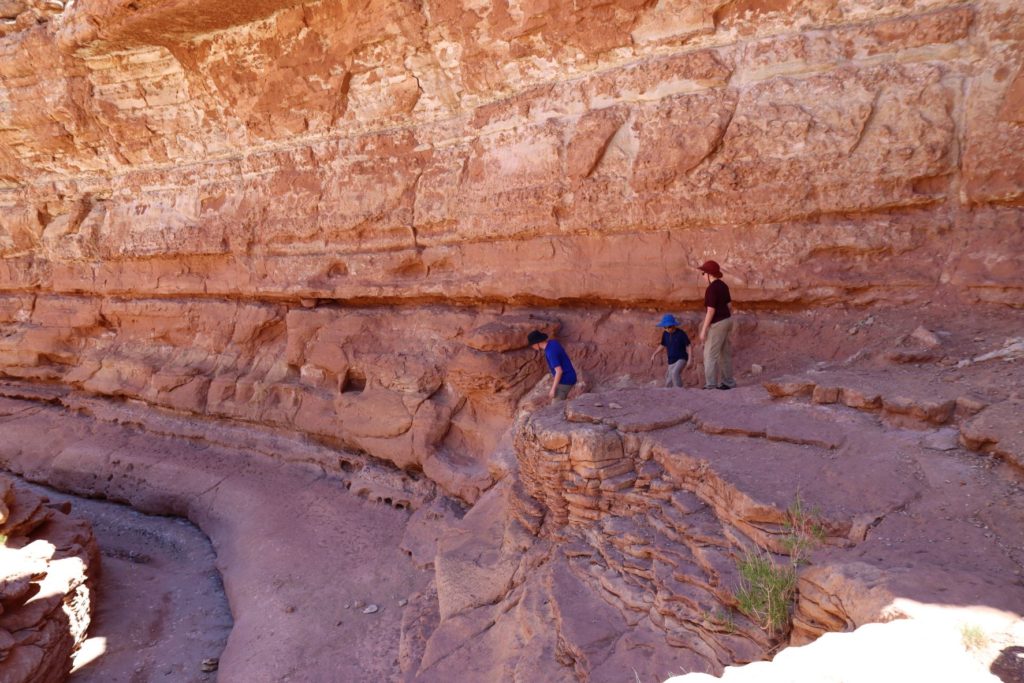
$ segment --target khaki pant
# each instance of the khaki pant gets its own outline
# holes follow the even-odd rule
[[[736,383],[733,374],[732,351],[730,337],[733,326],[733,318],[731,317],[712,324],[708,332],[704,350],[705,387],[717,387],[721,385],[735,387]]]

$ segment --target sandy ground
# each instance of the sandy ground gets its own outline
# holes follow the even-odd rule
[[[99,595],[100,615],[92,635],[108,637],[108,650],[102,659],[119,663],[112,673],[99,673],[99,661],[81,667],[83,681],[205,681],[198,666],[222,647],[216,681],[254,683],[286,681],[392,681],[400,677],[399,644],[404,602],[423,589],[432,573],[417,569],[399,547],[411,512],[361,498],[337,480],[314,469],[280,463],[255,453],[153,435],[34,404],[16,402],[2,421],[5,438],[0,444],[0,461],[11,471],[80,495],[126,501],[138,510],[189,518],[209,537],[234,621],[231,625],[218,595],[219,617],[175,604],[185,583],[196,597],[205,596],[212,580],[209,545],[200,552],[183,541],[169,542],[165,533],[142,534],[144,539],[132,539],[128,521],[110,522],[113,534],[97,529],[101,547],[114,549],[110,570],[117,585]],[[155,579],[155,575],[176,562],[191,566],[189,578]],[[145,576],[151,570],[149,583],[135,588],[118,576]],[[369,615],[354,607],[359,602],[379,606]],[[112,508],[121,511],[120,520],[139,519],[128,508]],[[126,609],[124,603],[145,596],[138,609]],[[208,624],[218,632],[189,637]],[[173,636],[168,645],[159,644],[162,631]],[[179,529],[180,522],[156,519]],[[146,556],[151,562],[131,562]]]

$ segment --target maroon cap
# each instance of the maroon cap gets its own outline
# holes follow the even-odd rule
[[[722,274],[719,264],[713,260],[708,260],[699,267],[700,270],[712,276],[712,277],[721,278]]]

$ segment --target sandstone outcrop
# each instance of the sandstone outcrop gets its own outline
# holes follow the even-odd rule
[[[218,673],[225,680],[283,679],[300,671],[323,680],[646,680],[762,659],[780,646],[874,623],[893,599],[953,600],[937,587],[956,581],[956,599],[1020,614],[1021,519],[1011,502],[1021,465],[1019,367],[1011,353],[1024,311],[1024,10],[1016,0],[800,1],[725,0],[474,2],[463,0],[0,0],[0,466],[67,490],[195,520],[213,540],[236,622]],[[695,333],[702,291],[693,266],[710,256],[723,262],[737,307],[736,349],[760,383],[723,396],[651,389],[654,309],[677,312]],[[822,542],[799,574],[792,633],[770,633],[736,609],[737,559],[756,546],[787,562],[796,499],[821,510]],[[524,338],[535,327],[563,338],[583,380],[566,409],[539,408],[546,367]],[[389,595],[357,627],[339,606],[370,598],[363,566],[376,569]],[[336,659],[341,627],[358,659]]]
[[[189,516],[213,538],[235,622],[219,671],[224,680],[244,680],[256,671],[332,673],[336,658],[320,658],[314,667],[304,653],[335,646],[337,622],[348,623],[343,604],[352,604],[354,582],[370,593],[368,579],[352,566],[341,583],[331,578],[355,561],[377,567],[374,582],[385,581],[402,604],[373,600],[383,607],[372,630],[357,622],[352,644],[395,659],[380,675],[410,681],[445,681],[461,676],[502,679],[607,680],[634,674],[653,679],[696,670],[718,674],[735,664],[760,660],[777,647],[912,614],[908,601],[925,606],[975,605],[1020,615],[1024,597],[1012,579],[1023,565],[1018,475],[1009,463],[961,449],[956,434],[988,409],[1007,402],[998,388],[983,392],[990,368],[981,363],[954,372],[975,403],[943,424],[920,420],[893,422],[880,408],[889,395],[912,395],[912,369],[881,375],[834,370],[766,382],[771,393],[754,386],[723,392],[635,388],[589,392],[563,405],[518,414],[514,443],[500,443],[494,456],[507,473],[469,508],[439,494],[430,478],[387,468],[369,457],[272,429],[207,421],[52,387],[5,383],[5,439],[0,450],[1,466],[70,491],[122,500],[142,510]],[[783,565],[793,550],[793,505],[798,502],[820,525],[822,536],[802,552],[790,633],[773,633],[738,610],[739,560],[755,545],[769,549]],[[817,385],[839,387],[839,397],[871,384],[882,403],[802,400]],[[268,628],[285,635],[259,658],[239,654]],[[302,532],[275,533],[284,516],[299,523]],[[370,543],[351,520],[376,523]],[[994,369],[1010,382],[1020,369],[1013,365]],[[940,381],[918,370],[917,386]],[[794,387],[793,396],[773,397],[782,385]],[[291,615],[301,613],[308,628],[296,628]],[[266,576],[293,577],[268,586]]]
[[[665,676],[680,670],[721,673],[726,664],[762,659],[777,641],[738,610],[739,562],[754,545],[777,552],[781,562],[794,551],[794,503],[814,515],[823,532],[800,563],[790,644],[808,643],[827,633],[900,618],[926,618],[921,624],[893,630],[897,642],[925,650],[933,627],[945,640],[962,628],[984,628],[989,644],[1002,642],[1023,627],[1024,594],[1009,578],[1021,573],[1018,491],[1013,472],[993,474],[990,463],[963,452],[935,451],[928,438],[934,428],[915,421],[913,429],[887,427],[872,415],[826,404],[775,403],[753,391],[739,390],[727,394],[633,389],[590,394],[535,414],[520,426],[516,445],[523,491],[504,483],[487,493],[438,549],[436,630],[426,639],[419,677],[442,681],[470,662],[475,677],[528,677],[536,660],[508,656],[507,642],[521,642],[572,669],[546,672],[546,679],[611,680],[634,669],[642,676]],[[951,655],[957,670],[980,671],[997,653]],[[810,680],[829,661],[793,655]],[[910,378],[876,381],[883,395],[902,392]],[[878,641],[866,635],[836,644],[854,653]],[[762,673],[783,678],[798,669],[782,667]],[[572,619],[591,624],[580,632]],[[991,625],[987,614],[1002,615]],[[541,505],[522,499],[526,492]]]
[[[99,552],[89,523],[69,517],[70,505],[53,506],[47,499],[13,483],[9,477],[0,476],[0,680],[11,683],[54,683],[65,680],[71,668],[72,652],[83,642],[91,620],[95,599],[95,585],[100,569]]]
[[[280,425],[421,471],[470,501],[500,475],[501,464],[486,461],[517,402],[543,371],[517,341],[540,306],[671,306],[700,298],[691,267],[709,253],[725,261],[736,299],[754,305],[799,307],[832,302],[926,302],[938,287],[950,299],[1020,304],[1024,179],[1014,170],[1024,149],[1024,125],[1019,118],[1021,9],[1008,0],[772,5],[742,2],[555,4],[482,11],[460,2],[235,2],[186,0],[177,3],[9,0],[0,9],[0,255],[0,373],[223,419]],[[609,335],[593,341],[628,364]],[[509,306],[522,306],[513,324],[494,321]]]

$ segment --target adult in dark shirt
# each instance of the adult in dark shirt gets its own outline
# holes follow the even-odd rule
[[[704,304],[706,308],[706,314],[699,333],[700,342],[704,345],[705,389],[730,389],[737,386],[733,375],[732,352],[730,337],[733,323],[729,307],[731,300],[728,286],[721,280],[723,276],[719,264],[712,260],[708,260],[698,269],[704,273],[708,283],[705,293]]]
[[[576,372],[567,354],[561,344],[556,339],[549,339],[546,334],[538,330],[533,330],[528,335],[527,339],[530,346],[536,350],[544,352],[546,361],[553,378],[552,384],[547,396],[553,400],[565,400],[577,380]]]
[[[684,368],[688,368],[692,365],[688,351],[690,340],[684,331],[679,328],[679,321],[671,314],[665,314],[657,326],[663,329],[660,344],[655,350],[651,357],[652,361],[663,347],[666,351],[668,365],[665,380],[665,387],[683,387],[681,374]]]

